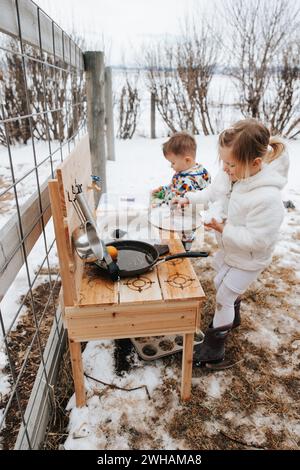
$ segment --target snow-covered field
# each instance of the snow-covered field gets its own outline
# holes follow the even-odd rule
[[[299,369],[300,349],[299,288],[300,266],[300,193],[299,181],[300,159],[300,141],[288,142],[291,161],[288,187],[284,190],[283,199],[294,201],[297,209],[287,211],[272,265],[265,271],[246,297],[242,310],[243,324],[229,342],[229,352],[239,364],[226,371],[210,373],[197,369],[193,373],[193,396],[191,402],[185,405],[179,402],[179,395],[181,371],[180,358],[175,355],[165,359],[147,363],[140,360],[134,351],[130,354],[130,370],[119,376],[115,372],[114,357],[115,345],[113,341],[97,341],[88,343],[84,353],[84,367],[87,374],[99,380],[128,389],[146,385],[151,396],[149,400],[144,388],[134,391],[115,390],[86,378],[86,388],[88,392],[87,406],[77,410],[73,395],[67,407],[70,412],[69,435],[64,444],[66,449],[178,449],[201,448],[201,441],[204,448],[229,448],[232,443],[240,448],[260,446],[267,448],[300,448],[299,401],[300,378]],[[169,182],[173,172],[162,155],[161,146],[165,139],[152,140],[138,137],[128,141],[116,141],[116,162],[108,162],[107,172],[108,188],[109,193],[144,194],[160,184]],[[218,170],[217,147],[217,136],[201,136],[196,138],[198,143],[198,159],[214,176]],[[25,274],[21,273],[0,306],[4,318],[12,319],[19,296],[27,290]],[[205,313],[212,314],[213,296],[211,287],[213,275],[209,259],[193,262],[210,301],[205,308]],[[8,393],[7,377],[1,371],[6,363],[3,345],[0,351],[0,394]],[[212,253],[215,249],[215,243],[211,234],[206,234],[205,245]],[[26,171],[27,160],[19,157],[18,164],[23,165],[22,171]],[[6,163],[3,170],[1,159],[0,178],[6,179]],[[254,398],[247,405],[246,390]],[[7,210],[5,214],[6,221],[11,212]],[[35,254],[35,260],[39,259],[39,249]]]

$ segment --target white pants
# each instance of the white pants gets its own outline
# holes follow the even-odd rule
[[[251,283],[258,277],[262,270],[252,271],[248,271],[232,267],[228,265],[224,262],[224,255],[223,251],[219,251],[215,256],[212,264],[217,273],[214,279],[214,283],[217,291],[216,298],[216,308],[213,321],[213,327],[219,327],[232,324],[234,317],[234,303],[238,296],[245,292]]]

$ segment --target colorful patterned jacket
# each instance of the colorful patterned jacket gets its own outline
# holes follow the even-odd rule
[[[202,165],[197,163],[191,168],[187,170],[175,173],[170,184],[166,185],[160,187],[158,193],[154,196],[162,201],[160,202],[166,202],[170,200],[176,196],[184,196],[186,192],[202,190],[211,183],[211,178],[208,172]]]

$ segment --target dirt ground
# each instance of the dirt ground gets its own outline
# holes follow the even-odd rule
[[[9,334],[8,340],[7,344],[12,363],[14,364],[16,377],[23,370],[17,390],[18,390],[19,405],[15,394],[12,400],[5,421],[6,425],[1,432],[2,443],[3,449],[13,449],[22,421],[22,416],[20,410],[24,413],[27,405],[41,360],[41,353],[44,349],[52,326],[55,312],[58,302],[58,296],[60,288],[60,282],[56,283],[53,289],[53,299],[48,303],[50,288],[49,282],[44,282],[32,291],[32,300],[29,294],[25,297],[20,299],[20,302],[24,301],[24,305],[27,310],[18,323],[16,329]],[[0,408],[4,408],[7,404],[8,396],[2,398],[0,394]],[[5,371],[11,378],[11,384],[14,385],[8,364]],[[38,335],[36,326],[38,322]],[[26,365],[23,364],[26,357]],[[33,315],[33,304],[35,315]]]

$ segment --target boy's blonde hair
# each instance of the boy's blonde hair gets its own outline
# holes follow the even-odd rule
[[[195,138],[187,132],[178,132],[171,136],[169,140],[163,144],[162,148],[164,156],[168,155],[168,154],[172,153],[177,156],[184,156],[188,155],[195,159],[196,155],[197,146]]]
[[[255,119],[250,119],[240,120],[231,127],[220,133],[219,140],[219,147],[231,147],[233,156],[247,171],[247,169],[250,163],[257,158],[262,158],[265,162],[269,163],[279,157],[285,149],[284,143],[277,137],[271,137],[270,133],[266,126]],[[272,146],[272,151],[268,153],[268,146]]]

